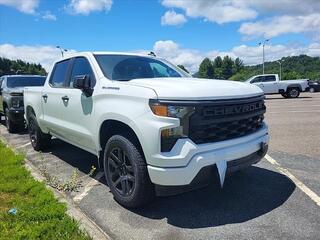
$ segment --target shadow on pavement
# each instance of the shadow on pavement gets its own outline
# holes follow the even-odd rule
[[[132,210],[125,209],[118,205],[117,209],[121,212],[120,216],[125,223],[127,220],[127,212],[130,211],[137,216],[142,216],[152,220],[163,219],[167,219],[167,223],[176,227],[193,229],[211,227],[234,223],[244,222],[258,217],[271,211],[280,206],[288,199],[295,189],[295,185],[286,177],[279,173],[255,166],[253,166],[245,170],[227,178],[223,189],[220,188],[219,179],[212,179],[212,183],[208,187],[175,196],[165,197],[159,197],[151,204],[143,208]],[[93,165],[97,166],[97,158],[93,155],[85,151],[59,140],[54,139],[52,145],[49,150],[51,153],[84,173],[88,173]],[[106,186],[106,182],[103,177],[100,182]]]
[[[280,206],[288,199],[295,189],[295,185],[285,176],[276,172],[261,168],[252,166],[246,170],[238,173],[226,179],[225,185],[222,190],[218,184],[213,184],[205,188],[176,196],[159,198],[153,203],[145,208],[133,211],[137,214],[152,219],[167,219],[167,223],[177,227],[194,229],[195,228],[203,228],[235,223],[244,222],[267,213]],[[216,178],[212,182],[219,182]]]
[[[86,174],[90,172],[92,166],[98,167],[97,166],[97,157],[94,155],[86,151],[67,143],[62,141],[58,139],[52,139],[52,143],[48,150],[43,152],[49,152],[53,155],[59,158],[63,161],[76,168],[80,171]]]

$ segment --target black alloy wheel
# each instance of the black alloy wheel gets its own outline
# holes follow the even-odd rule
[[[113,185],[113,186],[120,195],[125,197],[129,196],[133,193],[135,186],[135,174],[134,169],[132,165],[132,163],[127,154],[124,150],[118,147],[117,148],[113,148],[110,152],[108,156],[108,174]]]

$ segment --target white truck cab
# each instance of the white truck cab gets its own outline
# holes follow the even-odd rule
[[[181,188],[192,186],[204,181],[213,181],[212,173],[218,169],[221,185],[226,174],[242,169],[260,161],[266,153],[269,141],[268,128],[264,120],[265,106],[263,93],[260,88],[240,82],[194,78],[171,63],[156,57],[129,53],[85,52],[72,55],[56,62],[48,76],[42,89],[29,87],[24,90],[25,116],[28,126],[31,143],[36,151],[49,147],[51,135],[79,147],[96,155],[100,166],[103,170],[111,191],[118,202],[127,207],[137,207],[151,200],[159,189],[176,187]]]
[[[250,78],[245,82],[252,84],[253,84],[259,87],[263,90],[265,94],[282,94],[283,97],[288,98],[295,98],[299,96],[300,92],[310,91],[309,90],[308,79],[289,80],[281,81],[280,80],[278,74],[265,74],[261,75],[256,75]]]

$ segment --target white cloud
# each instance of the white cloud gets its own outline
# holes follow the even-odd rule
[[[183,48],[173,41],[169,40],[165,41],[157,41],[154,45],[153,50],[158,56],[166,59],[177,65],[180,64],[184,65],[185,67],[193,73],[197,71],[200,63],[206,57],[213,59],[218,56],[224,56],[228,55],[233,58],[239,57],[247,65],[251,65],[260,64],[262,61],[262,46],[253,46],[242,45],[233,47],[230,51],[226,51],[212,50],[207,52],[203,52],[193,49],[189,49]],[[288,56],[293,56],[297,55],[304,54],[311,56],[320,56],[320,43],[313,43],[307,46],[295,46],[273,45],[265,45],[265,57],[266,61],[272,61]]]
[[[320,33],[320,14],[311,14],[304,16],[284,16],[274,17],[270,19],[254,22],[243,23],[239,29],[239,32],[245,35],[250,36],[262,37],[267,38],[279,36],[279,35],[289,33],[300,33],[315,32]]]
[[[221,24],[229,22],[235,22],[243,20],[252,19],[257,16],[257,12],[249,7],[241,1],[232,0],[228,1],[216,0],[207,1],[209,0],[186,1],[182,0],[163,0],[162,3],[164,6],[172,8],[172,7],[177,8],[184,10],[187,16],[195,18],[200,17],[204,18],[209,21]]]
[[[158,57],[164,58],[177,65],[180,64],[184,65],[187,69],[193,73],[198,71],[199,64],[206,57],[213,59],[217,56],[223,56],[228,55],[233,58],[239,57],[247,65],[251,65],[260,64],[262,61],[262,47],[256,46],[239,45],[234,47],[228,51],[220,51],[214,49],[210,51],[204,52],[194,49],[184,48],[172,40],[161,41],[163,40],[155,42],[152,50],[156,53]],[[34,63],[39,63],[48,71],[51,69],[53,62],[61,58],[61,53],[55,46],[31,46],[25,45],[17,46],[10,44],[2,44],[0,47],[0,57],[3,57],[11,59],[19,59]],[[273,45],[265,45],[265,57],[266,61],[273,61],[283,57],[304,54],[311,56],[320,56],[320,43],[314,42],[307,46],[295,46]],[[136,52],[147,54],[150,51],[144,50],[135,51]],[[69,50],[64,54],[74,53],[74,50]]]
[[[97,11],[108,11],[111,9],[112,5],[112,0],[70,0],[70,2],[66,7],[66,9],[69,13],[74,14],[79,14],[88,15],[92,12]]]
[[[34,14],[35,13],[35,9],[37,8],[39,4],[39,0],[0,0],[0,5],[4,5],[8,6],[13,7],[24,13],[30,14]]]
[[[187,20],[183,14],[179,14],[172,10],[168,11],[161,17],[161,25],[183,25]]]
[[[47,11],[42,17],[42,19],[50,21],[56,21],[57,20],[56,16],[49,11]]]
[[[317,38],[320,39],[320,30],[319,26],[320,13],[320,0],[231,0],[199,0],[195,1],[175,0],[162,0],[161,2],[165,7],[182,9],[187,17],[199,18],[219,24],[231,22],[236,22],[251,21],[259,16],[263,19],[255,22],[247,22],[242,24],[238,31],[248,37],[273,37],[290,33],[313,33],[311,35],[313,39]],[[263,18],[268,15],[268,18]]]
[[[38,64],[39,63],[48,71],[51,69],[53,62],[61,58],[61,55],[60,50],[53,46],[31,46],[23,45],[17,46],[10,44],[1,44],[0,47],[0,57],[2,57],[10,59],[20,59],[29,62]],[[76,52],[73,50],[69,50],[66,54]]]

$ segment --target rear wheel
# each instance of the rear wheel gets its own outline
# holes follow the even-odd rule
[[[14,124],[12,120],[10,120],[9,114],[9,110],[7,107],[5,110],[5,119],[6,127],[9,133],[13,133],[17,131],[18,126],[15,124]]]
[[[129,208],[133,208],[141,206],[151,201],[154,196],[154,187],[149,178],[146,164],[142,154],[138,149],[137,145],[133,139],[128,136],[122,135],[113,135],[108,141],[105,147],[104,156],[104,171],[108,185],[116,201],[122,205]]]
[[[315,91],[315,90],[312,86],[309,90],[309,92],[314,93]]]
[[[300,90],[297,88],[289,88],[287,91],[287,95],[291,98],[295,98],[299,97],[300,93]]]
[[[51,140],[51,135],[43,133],[38,125],[36,118],[34,115],[30,115],[28,121],[28,130],[31,143],[34,149],[34,150],[38,151],[46,149],[50,144]]]

